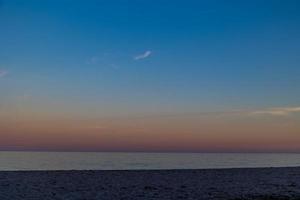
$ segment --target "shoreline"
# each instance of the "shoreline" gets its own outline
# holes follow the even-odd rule
[[[17,170],[0,170],[0,174],[4,172],[130,172],[134,171],[139,172],[146,172],[165,171],[199,171],[214,170],[212,171],[219,170],[241,170],[243,169],[248,170],[255,169],[253,170],[260,169],[290,169],[299,168],[300,170],[300,165],[298,166],[287,166],[283,167],[279,166],[271,167],[231,167],[225,168],[227,167],[213,168],[203,168],[179,169],[173,168],[175,169],[88,169],[84,170],[80,169],[68,169],[48,170],[43,170],[45,169],[37,170],[29,170],[25,169]]]
[[[120,199],[124,200],[139,199],[161,199],[165,200],[172,199],[228,199],[232,200],[245,199],[300,199],[300,167],[270,167],[266,168],[237,168],[215,169],[181,169],[159,170],[78,170],[32,171],[0,171],[0,200],[18,199],[65,199],[69,200],[82,199],[95,200],[93,199],[109,200]]]

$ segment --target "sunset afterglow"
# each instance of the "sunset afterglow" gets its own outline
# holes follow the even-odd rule
[[[0,0],[0,150],[69,151],[158,152],[300,152],[300,18],[298,1],[290,1],[283,5],[276,1],[235,1],[229,5],[224,1],[194,1],[188,4],[184,1],[120,1],[116,3],[108,1],[88,1],[84,3],[77,1],[34,1]]]

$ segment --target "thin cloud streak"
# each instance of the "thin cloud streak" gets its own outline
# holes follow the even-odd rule
[[[293,113],[300,112],[300,107],[280,107],[278,108],[273,108],[269,109],[261,110],[254,111],[249,114],[253,115],[264,115],[281,116],[287,116]]]
[[[144,59],[150,56],[152,53],[149,49],[148,51],[147,51],[142,54],[138,55],[134,57],[134,60],[139,60]]]
[[[259,110],[243,109],[238,110],[218,111],[205,111],[201,112],[201,111],[177,113],[162,113],[158,114],[138,115],[130,117],[131,119],[156,118],[169,118],[188,117],[192,116],[197,117],[219,117],[240,116],[246,116],[244,117],[251,116],[251,117],[260,116],[283,117],[288,116],[294,113],[300,112],[300,107],[277,107],[273,108],[268,108]]]

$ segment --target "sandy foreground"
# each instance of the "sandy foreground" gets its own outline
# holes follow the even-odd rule
[[[267,200],[276,199],[300,199],[300,167],[295,168],[279,168],[235,169],[214,169],[192,170],[159,170],[107,171],[36,171],[0,172],[0,199],[3,200],[39,200],[53,199],[76,200],[91,200],[95,199],[104,200],[130,200],[139,199],[143,200],[154,199],[162,199],[164,200],[173,199],[263,199]]]

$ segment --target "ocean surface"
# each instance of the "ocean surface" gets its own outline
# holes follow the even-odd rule
[[[147,169],[196,169],[219,168],[241,168],[264,167],[277,167],[300,166],[300,154],[274,153],[116,153],[72,152],[0,152],[0,171],[13,170],[124,170]]]

